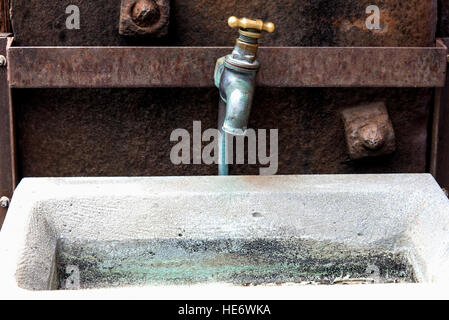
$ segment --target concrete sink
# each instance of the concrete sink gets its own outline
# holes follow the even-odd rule
[[[449,277],[449,201],[431,175],[333,175],[328,176],[220,177],[118,178],[47,178],[23,179],[14,196],[0,238],[0,287],[16,290],[89,289],[174,285],[222,284],[227,286],[371,283],[447,283]]]

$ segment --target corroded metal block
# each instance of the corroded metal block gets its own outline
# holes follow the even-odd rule
[[[122,0],[120,18],[120,25],[119,34],[127,36],[145,36],[162,37],[167,35],[168,31],[170,11],[170,5],[169,0]]]
[[[377,102],[343,110],[342,115],[346,133],[346,140],[350,157],[354,160],[370,157],[385,155],[393,153],[396,149],[395,135],[391,120],[390,120],[386,106],[383,102]]]

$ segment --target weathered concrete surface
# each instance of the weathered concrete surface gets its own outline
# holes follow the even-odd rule
[[[437,0],[379,0],[374,3],[381,9],[381,30],[371,31],[364,26],[367,15],[364,10],[374,2],[369,0],[285,0],[281,2],[260,0],[243,1],[231,0],[208,1],[198,0],[175,0],[171,2],[170,30],[167,37],[161,40],[143,40],[135,41],[119,35],[120,7],[121,0],[61,0],[57,1],[39,0],[12,0],[12,22],[17,45],[58,45],[62,46],[85,45],[119,45],[140,44],[151,45],[226,46],[234,42],[236,32],[226,26],[227,18],[232,15],[245,16],[272,21],[277,25],[276,34],[263,38],[262,45],[274,46],[433,46],[437,21]],[[66,17],[65,8],[69,5],[78,5],[81,12],[81,30],[67,30],[65,26]]]
[[[170,160],[170,152],[175,143],[170,142],[170,135],[176,128],[183,128],[192,133],[192,121],[201,121],[203,130],[217,127],[219,95],[217,89],[156,89],[68,90],[13,90],[13,102],[16,110],[19,163],[22,177],[71,176],[161,176],[216,175],[218,169],[216,165],[173,165]],[[257,88],[249,124],[250,128],[279,129],[279,174],[374,173],[426,173],[427,131],[429,111],[432,99],[432,89],[305,89]],[[385,101],[396,133],[397,151],[392,155],[365,161],[351,161],[347,151],[344,128],[340,115],[340,109],[373,101]],[[231,168],[231,174],[259,174],[260,165],[236,165]]]
[[[27,289],[43,290],[57,287],[66,277],[58,273],[67,262],[80,268],[81,288],[168,283],[184,284],[209,281],[239,284],[315,280],[336,280],[335,276],[351,278],[378,273],[375,281],[388,281],[387,272],[394,281],[413,276],[413,280],[421,282],[448,283],[449,201],[431,175],[395,175],[335,176],[227,177],[25,179],[16,191],[4,228],[0,234],[0,286],[8,290]]]

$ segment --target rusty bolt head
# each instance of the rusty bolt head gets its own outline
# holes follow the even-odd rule
[[[159,19],[160,15],[159,8],[157,4],[152,0],[139,0],[134,6],[132,12],[132,19],[137,25],[142,27],[146,27],[154,23]]]
[[[7,208],[9,205],[10,201],[11,200],[7,197],[4,196],[0,198],[0,207],[5,208]]]
[[[364,147],[369,150],[375,151],[381,149],[385,144],[385,134],[386,136],[385,130],[381,127],[376,124],[378,123],[370,123],[359,129],[359,134],[362,141]]]
[[[168,30],[170,14],[170,0],[122,0],[120,18],[119,33],[123,36],[141,36],[162,37],[168,35]]]
[[[0,56],[0,67],[2,67],[6,66],[7,62],[7,60],[5,56],[1,55]]]

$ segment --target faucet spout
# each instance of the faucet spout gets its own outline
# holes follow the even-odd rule
[[[226,91],[226,112],[224,122],[222,127],[223,131],[232,135],[245,135],[247,130],[254,92],[255,87],[253,81],[235,81]]]

